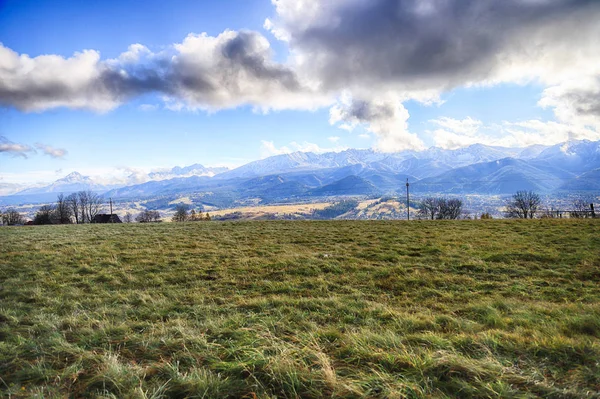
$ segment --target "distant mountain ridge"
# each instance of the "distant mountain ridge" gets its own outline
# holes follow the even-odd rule
[[[32,195],[37,194],[60,193],[70,193],[83,190],[104,191],[111,187],[94,182],[89,176],[84,176],[77,172],[73,172],[64,177],[47,186],[27,189],[19,192],[18,195]]]
[[[344,151],[319,154],[308,152],[296,152],[273,156],[265,159],[254,161],[222,174],[218,178],[241,178],[303,170],[311,170],[360,165],[378,170],[393,171],[397,173],[407,173],[420,178],[432,175],[458,167],[510,157],[528,159],[532,158],[549,147],[541,146],[533,146],[522,148],[511,148],[487,146],[480,144],[475,144],[468,147],[452,150],[447,150],[435,147],[422,151],[405,151],[394,153],[388,153],[376,152],[371,149],[349,149]]]
[[[229,168],[225,167],[206,167],[200,164],[195,164],[185,167],[181,167],[177,166],[167,170],[162,170],[149,173],[148,175],[151,180],[161,180],[178,177],[205,176],[212,177],[221,173],[229,171]]]
[[[395,153],[382,153],[371,150],[351,149],[343,151],[318,154],[307,152],[297,152],[279,155],[252,162],[232,170],[224,168],[208,168],[198,164],[153,172],[147,176],[152,179],[140,184],[115,187],[102,186],[90,178],[75,172],[47,186],[24,190],[16,195],[0,197],[0,203],[33,200],[36,195],[50,199],[50,194],[88,189],[99,192],[114,199],[133,199],[184,195],[193,194],[207,203],[226,204],[252,199],[260,202],[289,201],[331,196],[393,194],[403,192],[406,179],[410,181],[415,193],[464,193],[503,195],[524,189],[547,194],[554,194],[570,190],[594,190],[600,185],[596,180],[600,166],[600,141],[580,140],[549,146],[538,145],[522,148],[493,147],[478,144],[455,150],[432,148],[422,151],[406,151]]]

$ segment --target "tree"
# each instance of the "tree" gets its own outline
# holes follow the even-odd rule
[[[532,191],[518,191],[507,201],[505,214],[507,218],[521,218],[525,219],[534,217],[541,205],[541,199],[539,195]]]
[[[58,195],[55,210],[55,222],[59,224],[68,224],[72,223],[71,217],[72,213],[71,209],[69,205],[68,196],[66,199],[62,193]]]
[[[123,220],[123,222],[126,223],[132,223],[133,219],[132,213],[128,212],[124,215]]]
[[[435,219],[458,219],[462,212],[462,208],[463,204],[461,200],[457,199],[451,199],[432,197],[424,198],[419,205],[418,215],[423,218],[434,220]]]
[[[592,217],[590,203],[593,201],[580,197],[574,200],[572,205],[573,207],[573,212],[569,213],[571,218],[585,218]]]
[[[206,221],[211,221],[211,218],[208,212],[206,212],[204,219]]]
[[[10,208],[6,210],[2,216],[3,223],[7,225],[13,225],[24,224],[25,220],[21,214],[16,210],[14,208]]]
[[[152,210],[145,210],[139,213],[135,220],[141,223],[154,222],[159,222],[161,218],[160,214],[158,211]]]
[[[148,211],[150,219],[150,221],[155,222],[159,222],[161,221],[161,217],[159,212],[155,210],[151,210],[153,211]]]
[[[440,199],[439,202],[439,210],[438,219],[449,219],[451,220],[459,218],[462,212],[463,204],[461,200],[457,199]]]
[[[146,223],[151,221],[148,212],[151,212],[147,210],[143,210],[145,211],[140,212],[136,218],[135,220],[140,223]]]
[[[419,205],[418,209],[418,216],[427,219],[435,220],[440,210],[439,198],[427,197],[422,200]]]
[[[99,212],[101,208],[102,202],[102,197],[90,190],[80,191],[77,194],[79,202],[80,219],[82,223],[90,223]]]
[[[196,212],[193,208],[190,212],[189,219],[191,221],[197,221],[202,220],[202,212],[196,213]]]
[[[188,206],[184,204],[180,204],[176,206],[175,214],[173,215],[172,220],[174,222],[184,222],[188,220]]]
[[[55,211],[55,207],[51,205],[42,205],[36,213],[33,220],[33,224],[38,225],[45,225],[54,223],[56,219]]]
[[[79,199],[79,197],[77,193],[73,193],[68,196],[67,196],[65,200],[70,210],[72,215],[74,216],[75,222],[77,224],[82,223],[84,222],[80,220],[80,211],[81,205]]]
[[[86,223],[90,221],[88,218],[87,210],[88,206],[88,199],[87,192],[85,191],[80,191],[76,193],[79,201],[79,208],[80,214],[79,218],[81,222],[82,223]]]

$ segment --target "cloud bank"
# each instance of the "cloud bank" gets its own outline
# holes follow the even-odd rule
[[[263,25],[276,39],[287,42],[290,54],[286,63],[275,62],[267,37],[255,31],[226,31],[216,36],[195,33],[157,53],[140,44],[134,44],[117,58],[103,60],[96,50],[84,50],[67,58],[57,55],[27,56],[0,45],[0,104],[26,111],[41,111],[57,107],[75,108],[106,112],[136,97],[149,93],[161,95],[170,110],[199,109],[211,111],[248,105],[258,110],[311,109],[330,106],[331,123],[347,129],[363,126],[377,137],[377,148],[386,151],[423,147],[423,142],[410,131],[405,102],[412,99],[426,104],[438,101],[441,94],[456,87],[491,86],[502,83],[538,83],[546,87],[538,105],[553,109],[558,123],[584,136],[600,131],[600,2],[596,0],[272,0],[275,12]],[[472,130],[454,131],[440,126],[430,134],[435,142],[452,147],[467,144],[479,138]]]
[[[319,96],[311,87],[300,81],[295,72],[288,66],[272,62],[269,42],[259,33],[247,31],[226,31],[215,37],[191,34],[181,42],[160,53],[153,53],[143,45],[135,44],[117,58],[101,61],[98,51],[86,50],[67,58],[56,55],[43,55],[36,57],[21,55],[0,44],[0,104],[26,111],[41,111],[57,107],[88,109],[101,112],[108,111],[133,98],[148,93],[160,93],[172,107],[195,109],[216,110],[249,104],[260,109],[302,109],[313,108],[323,103]]]
[[[381,93],[394,92],[400,102],[411,99],[427,103],[436,100],[441,93],[458,87],[487,86],[508,82],[522,84],[536,82],[546,86],[540,105],[553,108],[560,122],[577,126],[578,131],[587,126],[599,126],[600,54],[600,2],[593,0],[333,0],[326,2],[315,0],[273,0],[277,14],[265,24],[275,36],[288,42],[296,62],[295,69],[321,82],[323,91],[348,91],[363,104],[349,107],[342,102],[332,109],[336,115],[342,107],[346,127],[359,120],[378,136],[380,149],[398,150],[408,145],[418,149],[419,143],[406,134],[406,124],[401,122],[381,128],[381,113],[353,115],[353,110],[380,108]],[[435,141],[449,146],[464,145],[476,139],[472,131],[454,132],[444,139],[439,129]]]

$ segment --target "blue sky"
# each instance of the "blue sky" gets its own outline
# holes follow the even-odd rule
[[[436,145],[451,149],[479,142],[486,144],[516,146],[552,144],[571,138],[598,139],[596,114],[581,123],[573,115],[574,104],[561,102],[569,90],[581,89],[572,79],[576,66],[552,69],[554,60],[573,54],[560,54],[565,43],[546,43],[551,58],[538,65],[536,60],[513,54],[523,29],[550,29],[524,22],[505,41],[515,41],[514,46],[498,45],[493,59],[525,59],[522,65],[492,65],[487,55],[461,54],[460,60],[470,57],[474,60],[454,69],[426,72],[433,59],[424,60],[424,73],[398,64],[396,45],[385,51],[386,44],[416,39],[393,31],[365,32],[363,36],[344,28],[344,18],[352,13],[351,8],[389,6],[390,1],[380,0],[361,4],[362,0],[333,1],[330,9],[313,8],[317,0],[305,0],[305,7],[299,10],[291,0],[155,1],[109,1],[93,2],[8,0],[0,1],[0,42],[15,60],[0,77],[0,152],[0,183],[26,183],[54,180],[76,170],[89,175],[127,174],[130,169],[145,170],[194,164],[235,166],[270,155],[297,150],[327,151],[348,148],[373,148],[381,151],[416,150]],[[241,73],[254,79],[244,88],[246,81],[227,82],[209,94],[196,92],[198,86],[181,88],[202,59],[202,44],[183,42],[189,34],[202,34],[215,39],[226,30],[235,32],[223,39],[223,47],[235,39],[260,63]],[[112,93],[111,86],[101,86],[107,94],[98,99],[98,82],[72,83],[82,66],[58,76],[35,56],[54,55],[58,67],[85,49],[99,53],[97,62],[84,64],[92,69],[90,76],[104,70],[127,71],[128,79],[172,62],[177,67],[188,65],[177,88],[161,89],[170,84],[171,71],[162,78],[160,89],[134,88],[138,80],[125,87],[129,92]],[[340,65],[334,63],[346,56],[337,42],[373,58],[395,55],[384,72],[374,71],[372,66],[352,65],[353,75],[342,77],[350,61]],[[144,53],[130,62],[119,58],[133,43],[145,46]],[[222,60],[218,59],[205,72],[214,82],[223,81]],[[589,72],[585,79],[597,79],[597,68],[587,67],[594,62],[583,50],[581,69]],[[373,53],[365,38],[374,36],[383,53]],[[299,85],[261,80],[293,76]],[[554,20],[566,22],[571,10],[566,8]],[[305,89],[304,81],[318,82],[318,89]],[[256,77],[253,71],[264,67],[269,72]],[[262,53],[263,42],[268,43],[271,53]],[[341,76],[331,76],[328,71],[338,69]],[[313,60],[324,60],[322,65],[313,65]],[[1,83],[8,87],[3,98]],[[411,42],[410,50],[422,44]],[[461,49],[467,39],[460,37]],[[47,93],[60,86],[55,95]],[[356,15],[369,15],[363,9]],[[540,7],[538,13],[551,12]],[[421,52],[405,56],[416,58]],[[418,18],[428,9],[413,15]]]

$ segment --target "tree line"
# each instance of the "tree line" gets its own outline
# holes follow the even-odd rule
[[[36,213],[33,219],[33,224],[69,224],[74,223],[78,224],[87,223],[91,223],[95,216],[100,212],[104,200],[102,197],[90,190],[84,190],[66,196],[59,194],[55,204],[42,205]],[[23,216],[13,208],[8,208],[2,215],[2,223],[8,225],[24,224],[25,220]]]
[[[43,205],[39,208],[34,217],[33,224],[75,224],[91,223],[100,212],[104,201],[102,197],[89,190],[76,192],[66,196],[59,194],[55,204]],[[562,212],[553,208],[544,207],[540,195],[532,191],[518,191],[505,202],[504,218],[512,218],[531,219],[536,217],[547,218],[562,217]],[[426,197],[417,204],[417,218],[433,220],[449,220],[466,218],[463,209],[463,201],[456,198],[434,197]],[[208,212],[197,211],[184,204],[180,204],[175,207],[175,212],[171,219],[173,222],[202,221],[212,220]],[[322,210],[315,211],[310,215],[316,219],[324,219],[331,218],[349,211],[358,205],[357,200],[345,200]],[[583,198],[576,198],[572,204],[573,209],[566,212],[570,218],[590,218],[596,216],[588,201]],[[0,215],[1,220],[4,225],[14,225],[25,224],[25,219],[15,208],[10,208]],[[162,221],[160,213],[155,210],[144,210],[135,217],[135,221],[142,223],[158,222]],[[134,221],[133,215],[127,212],[123,218],[123,222],[130,223]],[[480,215],[480,219],[492,219],[491,215],[487,212]]]
[[[176,206],[174,215],[173,215],[171,220],[174,222],[199,221],[209,221],[212,219],[207,211],[204,215],[201,210],[197,212],[193,209],[190,210],[188,206],[184,204],[180,204]]]
[[[97,215],[100,214],[104,203],[103,197],[89,190],[73,193],[67,196],[59,194],[55,203],[51,204],[42,205],[35,214],[32,223],[36,225],[59,224],[77,224],[92,223]],[[10,208],[0,215],[3,225],[19,225],[27,223],[25,219],[15,208]],[[135,221],[142,223],[154,222],[158,222],[162,221],[161,214],[155,210],[144,210],[135,217]],[[133,215],[128,212],[123,218],[123,222],[130,223],[134,221]]]
[[[90,190],[83,190],[69,195],[65,197],[63,194],[59,194],[55,205],[42,205],[34,217],[33,224],[69,224],[73,223],[78,224],[91,223],[100,212],[104,201],[103,197]]]
[[[539,194],[532,191],[518,191],[506,200],[504,214],[504,218],[523,219],[532,219],[537,217],[544,218],[553,218],[561,216],[561,211],[553,208],[544,207],[542,199]],[[448,219],[460,219],[463,215],[463,202],[459,199],[450,199],[442,197],[426,197],[418,205],[418,210],[417,217],[423,219],[439,220]],[[595,216],[589,202],[582,198],[578,198],[573,201],[572,205],[573,209],[567,211],[570,218],[590,218]],[[480,219],[490,219],[493,217],[487,212],[480,214]]]

